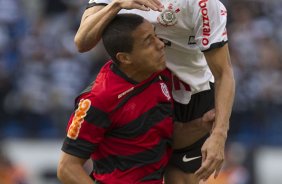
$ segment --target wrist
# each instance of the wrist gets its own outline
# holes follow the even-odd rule
[[[214,129],[213,131],[212,129],[211,135],[218,136],[223,137],[221,138],[227,139],[227,131],[218,130]]]

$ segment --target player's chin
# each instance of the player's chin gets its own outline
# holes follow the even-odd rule
[[[159,66],[160,70],[164,70],[166,68],[166,64],[165,60],[161,60],[163,61],[160,61]]]
[[[166,64],[166,59],[165,55],[162,55],[159,60],[161,62],[159,63],[165,66]]]
[[[166,67],[166,62],[165,57],[162,56],[160,57],[159,58],[155,64],[155,68],[159,71],[164,70]]]
[[[163,71],[166,67],[165,65],[159,65],[155,67],[155,72],[159,72]]]

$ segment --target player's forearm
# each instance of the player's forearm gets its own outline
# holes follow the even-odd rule
[[[70,164],[65,164],[58,168],[58,172],[57,174],[60,181],[64,184],[82,184],[80,183],[87,184],[94,184],[94,182],[87,174],[81,165],[69,163]]]
[[[104,7],[92,7],[92,10],[91,8],[86,10],[81,21],[80,27],[79,28],[75,36],[75,37],[74,41],[79,52],[84,52],[88,51],[97,45],[97,44],[101,38],[102,34],[103,31],[108,24],[116,15],[121,9],[118,2],[114,1],[108,5]],[[97,8],[97,13],[96,11]]]
[[[90,177],[88,175],[84,169],[83,166],[87,160],[88,159],[83,159],[64,152],[64,150],[61,154],[61,156],[58,164],[57,173],[58,179],[64,184],[82,184],[80,183],[87,184],[94,184],[94,183]]]
[[[229,121],[232,109],[234,99],[235,89],[235,81],[233,75],[233,73],[231,67],[230,67],[222,73],[222,75],[217,78],[216,77],[215,88],[215,105],[216,115],[214,124],[212,132],[214,134],[219,134],[224,136],[227,137],[227,133],[229,129]]]

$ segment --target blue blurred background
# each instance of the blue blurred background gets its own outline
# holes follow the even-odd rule
[[[75,33],[79,25],[81,16],[88,0],[0,0],[0,162],[0,184],[58,184],[56,177],[56,165],[59,158],[60,148],[65,132],[65,127],[73,107],[73,98],[94,79],[101,66],[108,58],[101,44],[91,52],[81,54],[77,52],[73,41]],[[211,179],[205,183],[214,184],[282,184],[282,71],[282,0],[234,0],[222,0],[228,10],[228,29],[230,52],[237,85],[235,102],[231,120],[228,142],[226,146],[226,161],[221,174],[217,180]]]

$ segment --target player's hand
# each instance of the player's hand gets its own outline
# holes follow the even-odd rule
[[[119,5],[122,9],[139,9],[145,11],[149,11],[151,9],[155,11],[162,11],[163,7],[162,3],[158,0],[115,0]]]
[[[210,110],[203,115],[201,119],[201,126],[205,129],[210,131],[211,129],[212,131],[213,123],[215,120],[215,109],[211,109],[213,110]]]
[[[226,138],[225,136],[218,134],[211,134],[211,135],[206,141],[202,147],[202,164],[200,168],[195,172],[195,174],[199,179],[206,180],[215,172],[214,178],[216,178],[218,175],[222,167],[224,160],[224,154]]]

